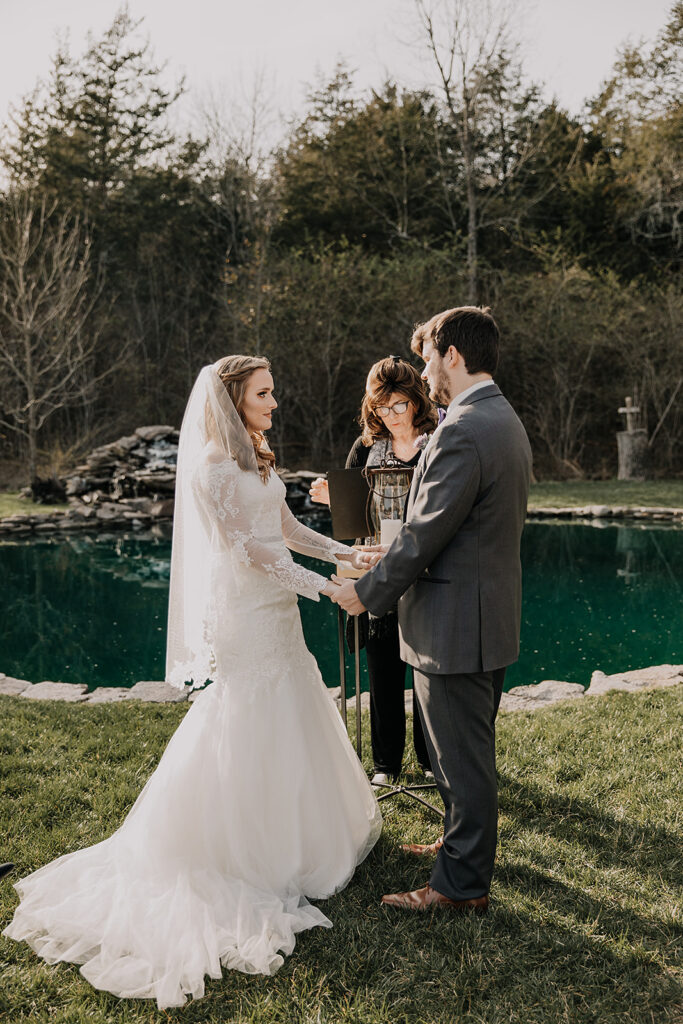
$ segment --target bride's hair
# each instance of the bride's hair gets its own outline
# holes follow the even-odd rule
[[[271,468],[275,468],[275,457],[268,447],[264,434],[250,429],[246,421],[243,411],[244,399],[249,378],[257,368],[270,370],[271,366],[265,357],[250,356],[237,354],[225,357],[218,365],[217,372],[253,444],[259,473],[265,483],[268,479]]]

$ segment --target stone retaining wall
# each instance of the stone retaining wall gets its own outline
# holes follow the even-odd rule
[[[100,497],[96,504],[72,503],[67,509],[48,513],[16,513],[0,519],[0,536],[22,536],[73,532],[97,529],[148,529],[158,523],[171,523],[173,514],[173,498],[149,497],[123,497],[113,502]],[[595,506],[595,505],[572,508],[529,508],[529,518],[536,519],[584,520],[633,520],[643,522],[683,522],[683,509],[659,507]],[[295,513],[320,511],[320,507],[311,509],[307,496],[311,480],[320,474],[307,471],[292,472],[283,470],[278,472],[287,488],[288,503]]]
[[[683,508],[648,506],[634,507],[630,506],[587,505],[574,507],[531,507],[528,512],[529,516],[535,518],[586,519],[625,519],[663,521],[683,521]]]
[[[537,684],[517,686],[502,696],[501,711],[534,711],[561,702],[602,695],[613,690],[633,692],[649,688],[667,687],[683,683],[683,665],[661,665],[609,675],[599,670],[593,672],[589,687],[584,689],[581,684],[565,681],[545,680]],[[85,684],[44,681],[36,683],[7,676],[0,672],[0,695],[14,696],[26,699],[64,701],[86,705],[136,700],[160,703],[193,701],[202,690],[191,691],[189,687],[179,690],[162,681],[140,681],[130,688],[118,687],[98,687],[90,692]],[[405,695],[406,711],[412,711],[412,690],[406,690]],[[341,690],[337,687],[329,690],[330,696],[339,706]],[[361,708],[369,708],[369,693],[362,693]],[[347,710],[355,710],[355,696],[347,700]]]

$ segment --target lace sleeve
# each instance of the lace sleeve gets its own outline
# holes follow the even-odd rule
[[[319,601],[319,593],[328,582],[327,578],[295,563],[288,552],[282,553],[255,537],[248,516],[240,507],[237,491],[241,471],[233,460],[222,458],[218,460],[208,459],[198,468],[196,479],[201,495],[204,512],[205,524],[212,534],[216,531],[224,547],[231,552],[234,563],[246,566],[266,576],[278,585],[315,601]]]
[[[287,547],[301,554],[331,562],[336,562],[336,555],[343,553],[353,554],[353,548],[327,537],[312,530],[299,522],[284,501],[282,507],[282,529],[283,537]]]

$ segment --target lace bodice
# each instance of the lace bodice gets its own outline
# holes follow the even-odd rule
[[[285,501],[286,489],[279,477],[273,471],[265,484],[256,473],[242,471],[234,460],[225,458],[220,452],[209,447],[206,456],[196,470],[194,482],[206,529],[212,534],[212,548],[230,550],[235,571],[247,569],[268,577],[276,585],[317,601],[320,592],[328,582],[327,578],[296,563],[292,558],[289,550],[335,563],[337,553],[351,551],[349,547],[317,533],[300,523],[288,508]]]

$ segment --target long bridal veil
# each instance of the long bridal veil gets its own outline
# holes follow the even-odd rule
[[[209,441],[226,460],[233,460],[242,471],[258,475],[257,461],[252,441],[218,373],[221,361],[201,369],[192,389],[181,427],[178,453],[169,598],[166,667],[166,680],[179,688],[188,682],[194,687],[201,686],[211,677],[214,666],[209,607],[212,600],[212,567],[217,559],[230,554],[233,549],[226,546],[219,516],[208,517],[196,485],[195,476]],[[230,566],[232,558],[223,558],[224,568]]]

